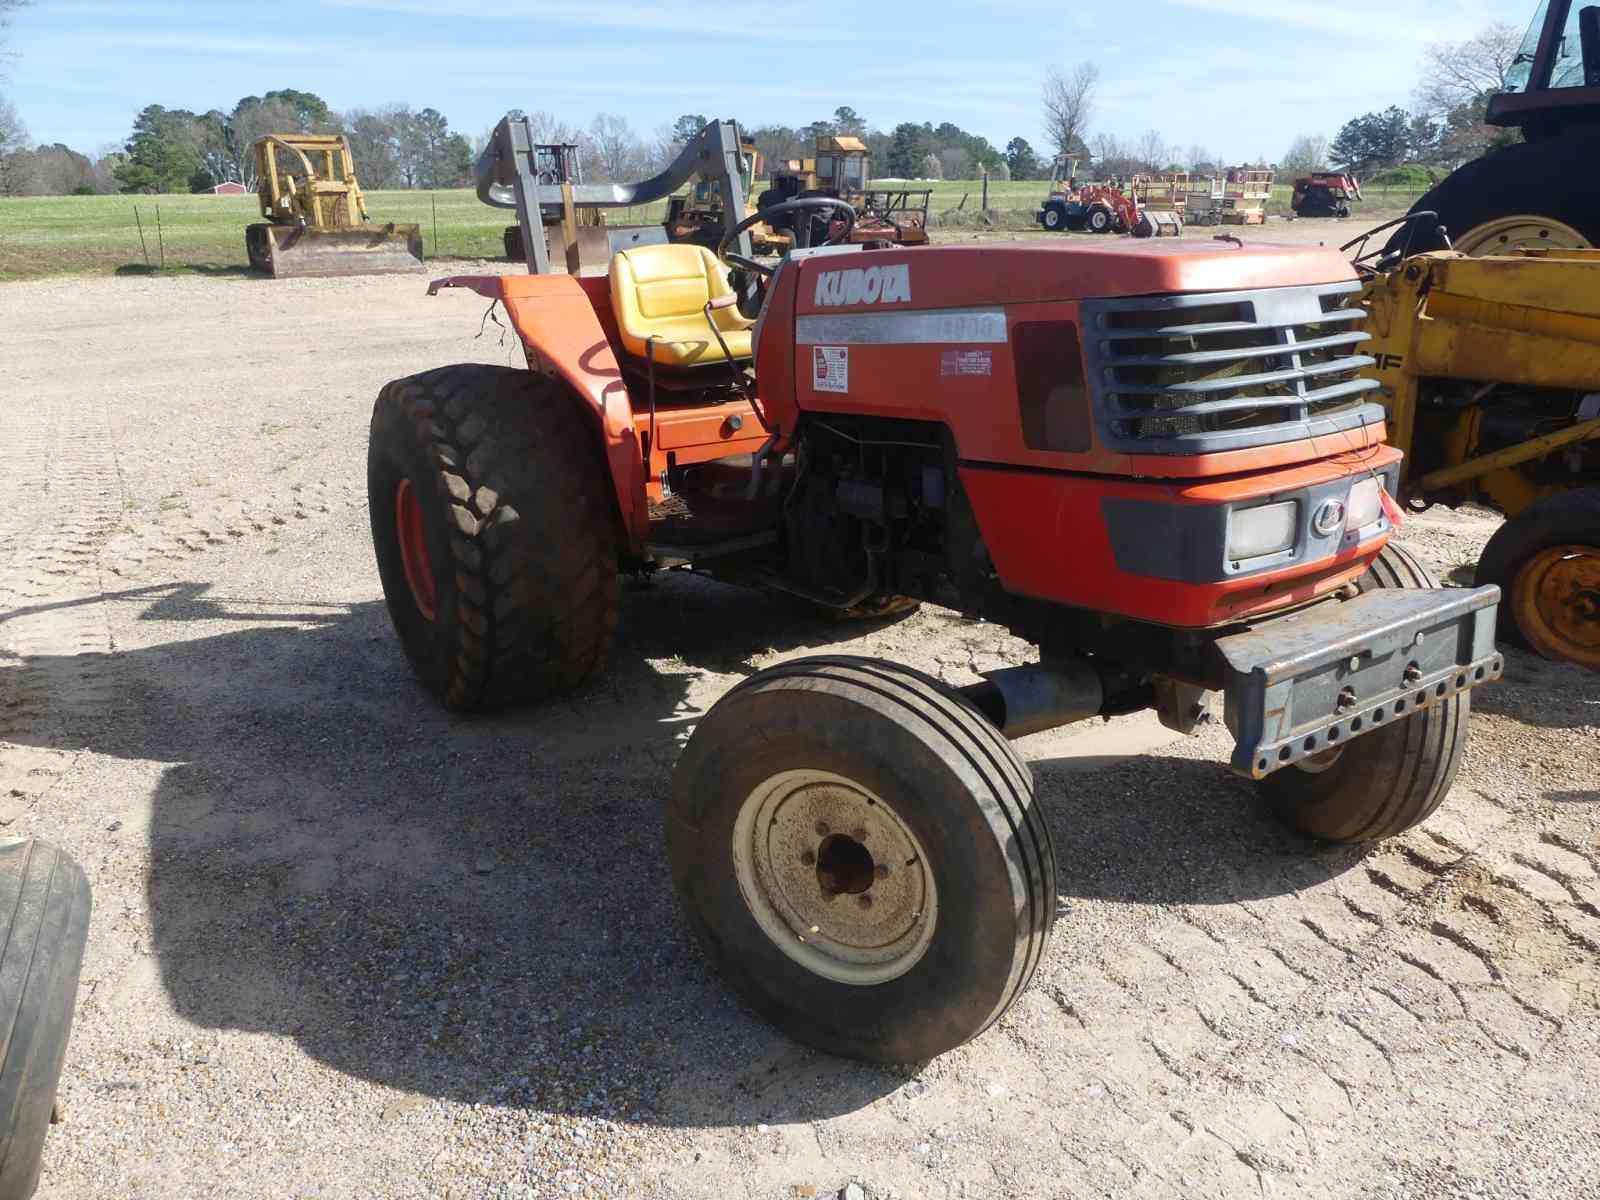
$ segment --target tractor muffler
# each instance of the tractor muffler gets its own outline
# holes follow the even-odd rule
[[[958,690],[1009,740],[1098,716],[1105,704],[1105,689],[1098,671],[1086,662],[1066,662],[1053,666],[1036,664],[987,672],[981,682]]]

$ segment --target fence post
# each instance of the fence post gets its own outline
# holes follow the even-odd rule
[[[142,229],[142,221],[139,214],[138,206],[134,205],[134,212],[140,240],[142,253],[146,267],[149,269],[149,262],[147,246]]]

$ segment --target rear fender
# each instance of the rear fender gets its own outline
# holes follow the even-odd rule
[[[648,510],[641,450],[635,428],[631,403],[612,345],[587,285],[604,285],[604,280],[582,280],[566,276],[455,276],[431,282],[429,296],[444,288],[461,287],[502,302],[521,341],[532,369],[562,377],[590,415],[610,472],[623,533],[633,554],[642,552],[648,531]]]

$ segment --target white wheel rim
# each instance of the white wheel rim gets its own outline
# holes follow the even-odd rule
[[[1530,214],[1511,216],[1484,223],[1451,240],[1453,249],[1472,257],[1499,254],[1513,254],[1522,249],[1583,249],[1590,245],[1582,234],[1562,222]]]
[[[883,799],[857,783],[828,772],[801,769],[777,773],[755,787],[740,808],[733,830],[733,863],[737,883],[750,912],[769,939],[791,959],[815,975],[857,987],[881,984],[904,975],[924,957],[937,925],[938,894],[925,851],[914,833]]]

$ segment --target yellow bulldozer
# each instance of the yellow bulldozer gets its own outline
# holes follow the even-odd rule
[[[260,208],[265,221],[246,226],[246,251],[252,268],[278,278],[416,272],[423,268],[423,248],[420,227],[415,224],[374,223],[369,218],[347,139],[341,135],[269,134],[257,139],[253,145]]]
[[[1509,518],[1492,536],[1477,564],[1475,583],[1499,583],[1505,599],[1500,608],[1500,636],[1544,655],[1600,670],[1600,249],[1538,248],[1482,255],[1449,250],[1382,256],[1365,269],[1369,376],[1377,380],[1389,417],[1389,440],[1406,454],[1401,497],[1415,509],[1472,502],[1496,508]],[[1415,214],[1395,224],[1414,223],[1433,214]]]

